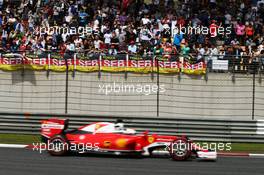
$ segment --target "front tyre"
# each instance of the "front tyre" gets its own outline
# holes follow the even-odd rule
[[[69,151],[69,144],[67,140],[64,136],[60,135],[57,135],[53,137],[49,140],[48,147],[48,153],[53,156],[63,156],[67,155],[67,154]]]
[[[170,146],[170,155],[173,160],[179,161],[183,161],[189,159],[191,155],[191,145],[186,139],[182,138],[180,139],[178,139],[172,142]]]

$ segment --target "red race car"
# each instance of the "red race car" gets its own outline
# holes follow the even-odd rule
[[[104,122],[100,122],[89,124],[73,130],[67,130],[68,124],[68,120],[56,119],[49,119],[41,121],[41,133],[43,141],[46,143],[48,152],[52,155],[57,156],[63,156],[70,152],[87,153],[112,153],[117,155],[124,154],[130,154],[138,156],[150,156],[156,152],[163,153],[167,153],[174,160],[186,160],[192,157],[208,160],[216,160],[217,156],[216,151],[205,150],[196,145],[186,137],[182,136],[175,136],[151,134],[147,132],[137,134],[135,130],[124,127],[123,121],[117,121],[116,123]]]

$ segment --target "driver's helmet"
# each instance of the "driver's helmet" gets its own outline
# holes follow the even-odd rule
[[[115,130],[119,130],[120,132],[120,130],[124,130],[124,124],[122,123],[116,123],[115,126]]]

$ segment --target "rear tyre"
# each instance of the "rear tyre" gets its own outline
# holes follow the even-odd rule
[[[189,142],[185,139],[181,139],[183,138],[179,139],[178,139],[172,142],[170,146],[170,155],[173,160],[180,161],[184,161],[189,159],[191,155],[191,146]]]
[[[53,156],[64,156],[68,154],[69,152],[69,143],[65,137],[61,135],[57,135],[53,137],[49,140],[48,148],[49,146],[48,151],[48,153]]]

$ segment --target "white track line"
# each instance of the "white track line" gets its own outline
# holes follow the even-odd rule
[[[12,144],[0,144],[0,148],[25,148],[29,145]]]
[[[249,157],[260,158],[264,158],[264,154],[249,154]]]

